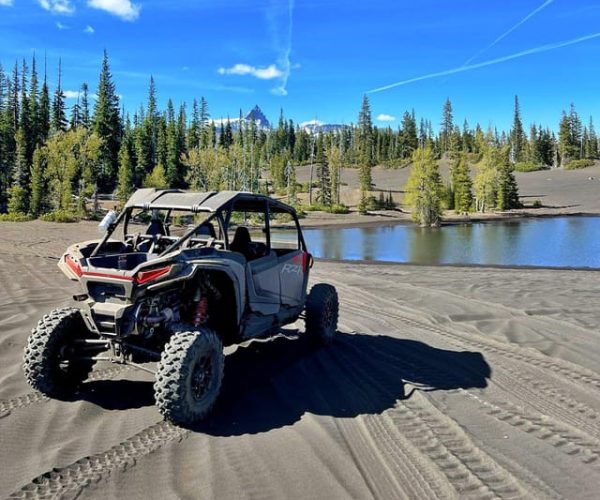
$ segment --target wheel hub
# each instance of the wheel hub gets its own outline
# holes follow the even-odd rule
[[[208,356],[204,356],[198,360],[194,368],[191,379],[191,388],[192,394],[195,400],[200,400],[206,393],[210,385],[212,372],[212,359]]]

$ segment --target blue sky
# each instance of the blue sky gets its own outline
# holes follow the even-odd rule
[[[281,107],[289,118],[302,122],[314,119],[331,123],[355,123],[363,93],[412,79],[416,81],[369,93],[375,124],[397,126],[405,110],[415,109],[417,116],[430,119],[437,130],[446,96],[452,100],[456,122],[510,128],[514,95],[519,95],[525,125],[533,121],[556,128],[561,112],[573,102],[585,121],[592,114],[600,122],[600,32],[600,1],[582,0],[418,0],[344,1],[322,0],[136,0],[0,0],[0,62],[9,70],[16,59],[31,58],[34,49],[40,62],[47,53],[50,83],[55,83],[58,58],[62,57],[64,90],[76,91],[84,80],[95,90],[104,47],[108,50],[114,79],[126,109],[133,112],[146,99],[149,76],[154,75],[161,107],[170,96],[176,105],[205,95],[214,118],[239,115],[258,103],[272,121],[276,121]],[[419,79],[450,70],[452,74]]]

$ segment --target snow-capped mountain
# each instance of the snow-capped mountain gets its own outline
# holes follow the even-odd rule
[[[260,128],[269,129],[271,126],[269,121],[264,114],[259,106],[255,104],[255,107],[249,112],[247,114],[244,119],[248,122],[253,122]]]
[[[310,134],[316,134],[332,132],[336,132],[348,127],[348,125],[336,124],[329,124],[322,122],[318,120],[312,120],[310,121],[301,123],[300,127]]]
[[[246,116],[241,119],[246,126],[253,122],[256,124],[257,128],[267,130],[271,128],[270,122],[266,117],[260,107],[257,104],[253,109],[246,114]],[[221,118],[212,120],[215,126],[219,127],[222,125],[224,128],[228,121],[234,131],[238,129],[240,120],[239,116],[234,118]]]

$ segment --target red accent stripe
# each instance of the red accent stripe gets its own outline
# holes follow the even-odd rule
[[[77,276],[77,277],[81,277],[83,273],[82,272],[81,266],[76,262],[75,261],[71,255],[67,255],[65,259],[65,261],[67,265]]]
[[[85,271],[87,272],[83,272],[83,276],[88,277],[99,277],[115,279],[127,281],[133,281],[134,278],[125,276],[111,274],[105,273],[93,272],[89,272]]]
[[[135,283],[142,284],[147,282],[152,281],[167,274],[171,271],[172,266],[169,265],[165,267],[146,271],[142,271],[137,274],[135,278]]]

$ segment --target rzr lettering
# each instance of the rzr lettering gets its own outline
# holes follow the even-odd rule
[[[284,264],[282,269],[282,273],[294,273],[299,275],[302,274],[302,268],[300,265],[288,264]]]

